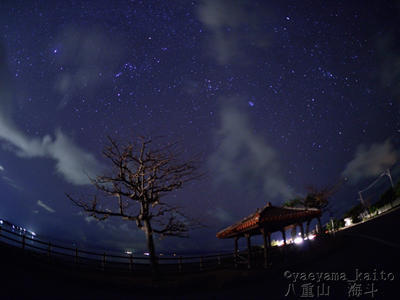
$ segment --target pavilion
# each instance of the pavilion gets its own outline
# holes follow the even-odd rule
[[[308,236],[309,224],[315,218],[318,220],[319,230],[322,228],[320,219],[321,215],[321,210],[313,208],[303,208],[281,207],[272,206],[269,201],[268,204],[254,213],[246,217],[240,221],[224,229],[217,233],[216,237],[221,239],[234,238],[234,244],[235,266],[237,266],[238,246],[238,239],[241,237],[246,237],[247,241],[248,256],[247,260],[249,269],[251,266],[251,236],[262,234],[263,238],[264,244],[264,267],[268,267],[268,248],[271,247],[271,233],[278,231],[282,233],[284,244],[285,246],[287,243],[285,230],[299,226],[301,231],[301,235],[303,239]],[[306,222],[306,234],[304,231],[303,222]]]

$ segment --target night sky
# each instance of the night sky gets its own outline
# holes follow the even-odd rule
[[[118,250],[133,249],[139,253],[145,249],[144,234],[132,223],[112,219],[100,222],[84,214],[66,198],[65,193],[86,194],[92,192],[87,175],[101,174],[108,162],[100,155],[108,135],[121,140],[131,139],[139,135],[162,136],[171,141],[180,141],[187,153],[202,154],[202,170],[208,174],[203,180],[194,182],[167,197],[184,207],[187,214],[202,221],[208,227],[191,232],[190,239],[169,238],[156,242],[157,251],[197,252],[232,249],[232,242],[215,239],[216,232],[270,202],[279,205],[297,195],[306,195],[305,185],[321,186],[334,184],[343,176],[349,180],[332,198],[332,215],[338,217],[357,202],[358,193],[390,166],[395,182],[400,178],[397,167],[400,129],[399,107],[400,91],[400,7],[397,1],[226,1],[220,0],[186,1],[14,1],[1,0],[0,8],[0,217],[30,229],[53,241],[73,241],[80,247],[110,248]],[[365,196],[375,200],[391,184],[384,178]]]

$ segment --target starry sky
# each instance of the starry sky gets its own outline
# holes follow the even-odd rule
[[[358,192],[380,175],[388,167],[397,182],[400,171],[397,167],[400,129],[399,107],[400,93],[400,4],[395,1],[241,1],[215,0],[191,1],[12,1],[2,0],[0,6],[0,217],[35,231],[45,238],[66,243],[73,242],[83,248],[133,249],[139,252],[145,249],[144,234],[132,224],[118,220],[97,221],[83,213],[66,198],[65,193],[88,193],[92,190],[87,175],[95,176],[107,168],[107,160],[100,154],[108,135],[124,141],[140,135],[163,136],[170,141],[180,141],[187,153],[201,153],[201,170],[208,174],[204,179],[189,184],[166,198],[183,206],[187,215],[202,221],[207,227],[193,231],[188,239],[169,238],[155,242],[158,251],[218,251],[231,248],[231,242],[215,239],[216,232],[270,202],[277,205],[298,195],[306,195],[305,185],[325,186],[334,184],[342,177],[349,179],[332,198],[332,216],[338,217],[357,202]],[[374,199],[391,184],[384,179],[365,196]]]

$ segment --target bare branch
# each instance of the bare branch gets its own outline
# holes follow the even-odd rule
[[[155,144],[152,138],[139,137],[137,141],[125,144],[118,143],[115,139],[108,137],[108,144],[103,150],[104,157],[109,160],[111,167],[110,173],[100,175],[90,180],[94,187],[104,195],[101,199],[96,196],[83,198],[75,198],[66,193],[66,195],[74,204],[98,220],[102,220],[112,217],[116,217],[135,222],[139,228],[143,229],[147,237],[150,256],[154,259],[155,253],[152,233],[156,233],[162,237],[169,236],[187,237],[189,229],[194,227],[194,223],[181,212],[181,208],[160,201],[165,194],[179,189],[188,182],[202,178],[205,175],[198,172],[198,162],[195,158],[183,160],[181,156],[185,152],[178,148],[178,143]],[[138,212],[132,213],[132,207],[136,207]],[[153,228],[151,223],[157,226]]]

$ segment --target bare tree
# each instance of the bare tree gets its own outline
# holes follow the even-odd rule
[[[284,206],[288,207],[301,206],[307,208],[316,208],[321,210],[324,212],[329,209],[329,201],[332,196],[336,193],[341,186],[347,179],[345,178],[340,178],[337,183],[331,186],[327,186],[320,188],[310,185],[306,186],[307,194],[305,197],[297,197],[293,199],[289,200],[284,203]]]
[[[77,199],[67,194],[68,198],[76,205],[98,220],[103,220],[109,217],[119,217],[125,220],[135,221],[137,226],[145,232],[150,261],[154,271],[157,263],[153,235],[186,237],[190,226],[190,222],[177,206],[161,201],[162,197],[168,193],[180,189],[184,183],[197,179],[203,175],[198,172],[197,160],[191,159],[183,161],[178,158],[183,154],[177,149],[177,144],[155,145],[152,139],[140,138],[135,142],[122,145],[109,137],[109,144],[103,149],[103,154],[112,164],[112,174],[98,176],[91,181],[98,191],[102,191],[103,197],[94,196]]]
[[[300,206],[306,208],[315,208],[320,209],[324,214],[327,210],[332,215],[329,204],[331,198],[338,190],[347,179],[345,178],[340,178],[337,183],[331,186],[327,186],[320,188],[310,185],[306,186],[307,194],[305,197],[297,197],[293,199],[289,200],[284,203],[284,206],[289,207],[293,207]],[[309,229],[310,222],[306,222],[306,233]]]

